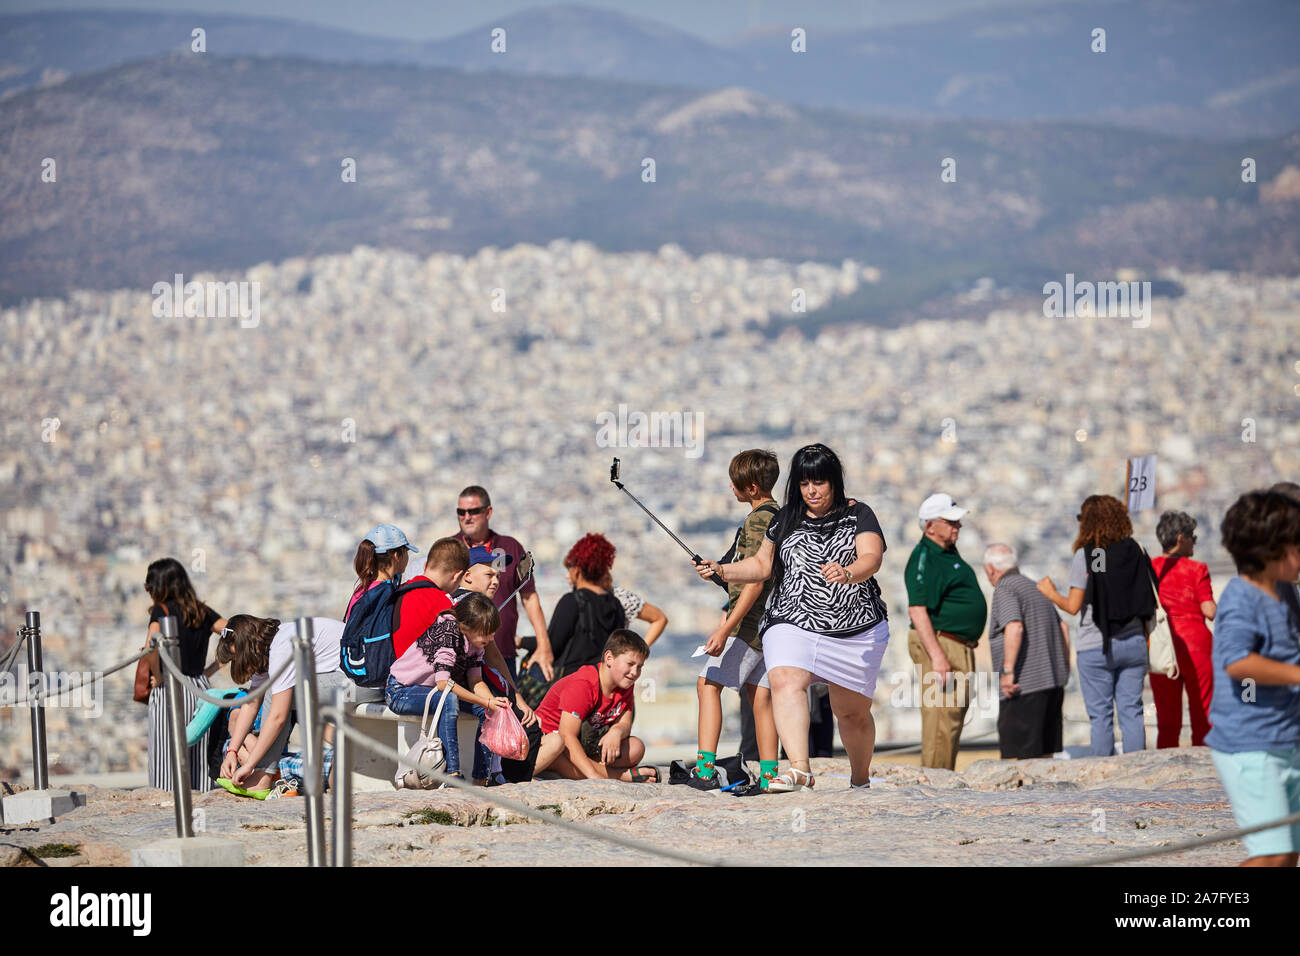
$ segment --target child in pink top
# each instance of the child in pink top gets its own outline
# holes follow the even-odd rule
[[[510,706],[508,698],[495,696],[481,675],[484,652],[500,625],[500,616],[492,601],[482,594],[470,593],[450,611],[441,614],[392,666],[385,691],[387,707],[396,714],[424,715],[427,700],[430,715],[437,709],[441,695],[450,691],[454,697],[471,705],[471,712],[482,722],[487,712]],[[450,699],[440,713],[437,734],[443,742],[449,775],[461,776],[456,722],[459,709]]]

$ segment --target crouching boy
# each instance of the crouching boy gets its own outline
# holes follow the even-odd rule
[[[616,629],[606,641],[599,664],[585,666],[553,684],[536,710],[543,734],[534,773],[550,770],[568,779],[618,779],[631,782],[658,782],[659,776],[655,766],[637,766],[645,751],[643,741],[630,734],[634,717],[634,686],[649,652],[645,640],[629,629]]]

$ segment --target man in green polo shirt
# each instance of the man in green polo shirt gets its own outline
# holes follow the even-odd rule
[[[920,668],[922,695],[922,766],[954,770],[960,735],[969,703],[975,667],[974,650],[984,630],[988,606],[973,569],[961,558],[955,546],[966,509],[959,508],[948,494],[936,493],[924,500],[917,516],[924,533],[908,560],[905,573],[911,624],[908,643],[910,657]]]

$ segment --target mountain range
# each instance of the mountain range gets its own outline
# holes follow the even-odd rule
[[[1070,272],[1104,278],[1126,268],[1150,275],[1165,267],[1294,274],[1300,266],[1300,131],[1234,140],[1195,139],[1092,122],[883,116],[802,105],[739,86],[700,88],[599,76],[548,76],[540,59],[531,73],[374,62],[392,42],[378,39],[345,62],[288,55],[302,45],[345,58],[348,36],[312,27],[295,40],[247,17],[233,33],[213,18],[207,53],[175,52],[8,92],[0,107],[0,303],[85,289],[146,288],[179,272],[240,269],[262,262],[375,245],[425,254],[571,237],[617,252],[676,243],[689,252],[870,263],[881,277],[827,314],[893,321],[926,303],[964,292],[980,277],[1032,292]],[[85,48],[95,21],[120,16],[137,23],[137,50],[157,39],[156,15],[69,14],[68,49]],[[509,34],[510,51],[530,48],[519,25],[543,18],[554,27],[572,7],[521,13]],[[41,49],[43,15],[29,15],[25,46],[6,29],[6,63],[16,47]],[[607,49],[610,74],[648,53],[633,46]],[[266,48],[267,55],[225,56],[234,36]],[[1024,17],[1061,16],[1067,5],[1025,12]],[[566,34],[578,48],[597,42],[574,28]],[[601,11],[594,32],[626,19]],[[190,17],[169,21],[188,44]],[[1253,162],[1259,182],[1243,182],[1242,163]],[[671,46],[682,37],[644,22]],[[455,40],[407,47],[451,51]],[[347,163],[355,163],[356,182],[344,181]]]
[[[565,75],[706,88],[741,86],[790,103],[873,114],[1014,120],[1073,120],[1216,138],[1282,134],[1300,125],[1300,20],[1294,0],[1073,0],[1056,4],[996,6],[927,20],[854,29],[790,22],[751,29],[727,45],[712,43],[667,23],[593,7],[554,5],[529,8],[449,38],[421,41],[376,37],[289,20],[208,14],[68,11],[0,16],[0,92],[26,88],[136,60],[190,50],[192,28],[205,29],[207,53],[217,56],[289,56],[335,62],[384,63],[544,75]],[[805,30],[806,53],[792,52],[792,30]],[[491,30],[505,30],[505,51],[491,51]],[[1105,30],[1106,52],[1093,52],[1095,29]]]

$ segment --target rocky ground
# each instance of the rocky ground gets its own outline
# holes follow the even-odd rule
[[[877,760],[870,791],[849,791],[846,759],[814,760],[816,791],[745,799],[697,792],[681,786],[597,782],[539,781],[489,791],[606,832],[746,865],[1035,865],[1077,861],[1135,849],[1165,846],[1235,828],[1231,811],[1205,748],[1185,748],[1111,757],[1067,760],[977,761],[957,774]],[[451,791],[356,793],[354,803],[354,860],[359,865],[508,865],[659,864],[672,862],[494,809],[484,797]],[[86,803],[51,825],[0,826],[0,865],[130,865],[130,849],[174,834],[172,800],[164,791],[84,788]],[[301,865],[307,860],[302,800],[255,802],[218,791],[194,796],[198,822],[207,835],[240,841],[248,864]],[[1232,865],[1244,858],[1240,841],[1232,841],[1136,864]],[[48,857],[50,844],[67,844],[64,857]]]

